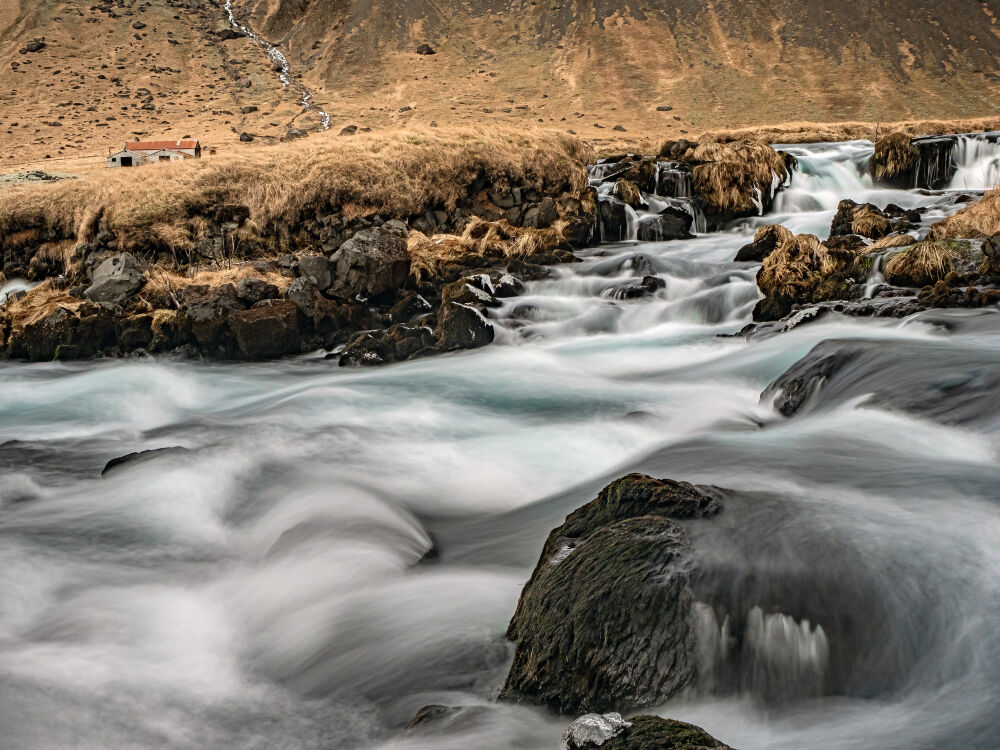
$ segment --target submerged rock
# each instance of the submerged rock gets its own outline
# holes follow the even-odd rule
[[[173,446],[134,452],[109,460],[101,472],[101,477],[105,476],[109,473],[127,466],[165,456],[181,456],[195,453],[192,450],[178,446]]]
[[[599,747],[603,750],[731,750],[733,749],[713,737],[698,726],[679,721],[649,715],[630,717],[624,729],[602,743],[590,743],[568,746],[572,748],[594,748]]]
[[[694,634],[691,619],[692,596],[688,584],[688,542],[680,527],[668,518],[694,518],[718,513],[720,506],[714,490],[633,473],[612,483],[596,499],[569,515],[562,526],[551,532],[531,578],[524,589],[506,635],[518,644],[501,698],[538,703],[565,714],[660,704],[689,684],[694,675]]]

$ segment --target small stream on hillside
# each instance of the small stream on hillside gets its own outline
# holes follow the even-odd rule
[[[530,707],[493,703],[513,652],[502,635],[548,531],[612,479],[633,470],[738,490],[717,520],[690,527],[698,554],[720,570],[738,571],[744,595],[780,580],[782,609],[759,602],[740,623],[753,647],[749,662],[656,712],[696,723],[740,750],[960,750],[995,747],[1000,727],[1000,596],[1000,385],[1000,309],[930,311],[902,320],[828,317],[757,342],[730,336],[746,324],[756,300],[755,266],[731,261],[759,224],[773,222],[825,236],[840,198],[926,208],[924,227],[955,210],[957,191],[982,190],[998,152],[988,146],[968,147],[951,190],[936,193],[874,189],[864,169],[871,143],[790,146],[800,166],[771,215],[686,241],[612,244],[593,248],[499,309],[497,346],[372,370],[346,370],[314,356],[260,364],[207,364],[163,358],[63,364],[0,363],[0,730],[4,750],[178,748],[520,748],[554,750],[568,721]],[[852,340],[868,347],[836,389],[820,392],[803,412],[786,420],[761,396],[766,386],[822,341]],[[436,731],[400,734],[417,709],[430,702],[478,707]],[[728,624],[702,610],[703,658],[722,663]],[[884,391],[929,394],[934,410],[873,405],[867,397]],[[666,282],[650,299],[619,300],[609,290],[651,274]],[[176,446],[195,452],[164,452],[101,476],[107,460],[133,451]],[[994,385],[972,404],[961,385],[973,376]]]

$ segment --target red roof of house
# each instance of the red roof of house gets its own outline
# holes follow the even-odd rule
[[[135,151],[170,149],[194,149],[198,147],[198,141],[194,140],[179,140],[175,141],[160,141],[138,142],[132,142],[125,145],[126,150]]]

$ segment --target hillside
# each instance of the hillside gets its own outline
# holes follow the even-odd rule
[[[654,0],[635,6],[609,0],[490,0],[473,4],[449,0],[256,0],[236,3],[235,14],[288,57],[294,85],[301,78],[337,131],[348,125],[377,128],[424,124],[517,123],[571,130],[590,139],[657,137],[784,121],[865,121],[996,116],[1000,110],[1000,80],[994,64],[1000,52],[1000,24],[989,3],[978,0],[890,0],[876,5],[858,0],[713,0]],[[229,28],[223,4],[206,0],[106,0],[94,7],[62,0],[0,0],[0,19],[15,19],[0,31],[0,151],[9,165],[33,158],[102,153],[134,134],[192,135],[217,145],[236,145],[241,131],[255,134],[257,143],[286,136],[290,128],[319,128],[317,112],[301,114],[298,90],[283,88],[272,62],[250,38],[224,39],[215,33]],[[46,45],[37,52],[19,52],[36,38]],[[429,44],[436,54],[416,54],[420,44]]]

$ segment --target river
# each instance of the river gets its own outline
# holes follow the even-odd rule
[[[1000,310],[938,311],[901,320],[828,317],[760,341],[728,336],[746,325],[757,297],[754,265],[731,262],[758,224],[775,222],[825,237],[839,198],[930,207],[925,224],[956,210],[955,192],[875,190],[862,171],[871,143],[791,146],[801,165],[770,216],[688,241],[604,245],[588,251],[497,311],[498,343],[485,349],[370,370],[339,369],[317,355],[261,364],[206,364],[166,357],[82,363],[0,363],[0,742],[4,750],[67,748],[505,748],[554,750],[568,721],[529,707],[493,703],[513,651],[502,635],[548,531],[611,479],[633,470],[738,490],[719,519],[691,529],[699,555],[719,569],[735,569],[748,597],[780,579],[788,611],[754,613],[760,660],[741,667],[736,684],[708,686],[656,710],[695,723],[740,750],[962,750],[997,747],[1000,697],[1000,411],[996,387],[970,408],[954,378],[1000,370]],[[858,359],[851,377],[792,418],[781,417],[761,394],[768,384],[822,341],[876,341],[875,359]],[[432,702],[475,707],[438,731],[399,732],[419,707]],[[983,189],[996,153],[966,145],[954,190]],[[935,394],[933,413],[870,403],[869,394],[900,390]],[[618,301],[607,290],[650,273],[667,283],[653,298]],[[107,460],[134,451],[175,446],[194,452],[165,452],[100,476]]]

